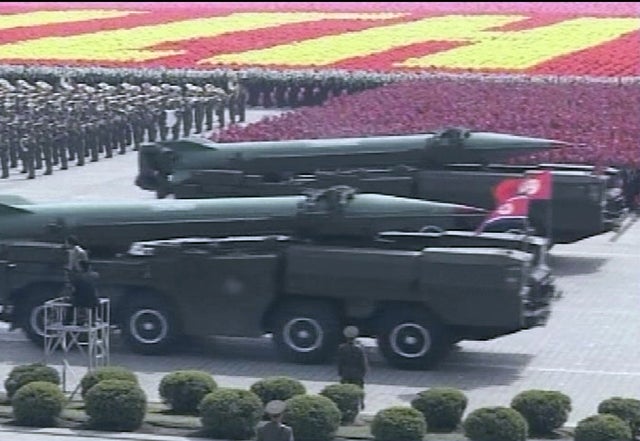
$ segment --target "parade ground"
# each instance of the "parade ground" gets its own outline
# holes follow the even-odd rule
[[[373,413],[393,405],[407,405],[417,392],[436,386],[447,386],[461,389],[469,398],[469,411],[484,406],[508,405],[515,394],[528,389],[557,389],[571,397],[573,405],[569,425],[595,413],[600,401],[615,396],[639,398],[640,394],[640,314],[640,224],[628,219],[625,230],[620,234],[611,232],[570,245],[559,245],[553,248],[549,259],[562,295],[553,305],[552,315],[546,326],[485,342],[463,342],[433,371],[403,371],[394,369],[385,364],[372,341],[366,341],[373,365],[366,382],[366,413]],[[259,340],[216,338],[198,341],[174,354],[159,356],[144,356],[131,353],[120,342],[116,334],[111,350],[111,364],[126,366],[137,373],[150,401],[159,401],[157,386],[164,375],[177,369],[198,369],[210,372],[220,386],[246,388],[264,376],[285,375],[301,380],[310,392],[318,392],[327,384],[337,382],[337,373],[333,364],[302,366],[278,361],[268,337]],[[38,175],[35,180],[26,180],[25,176],[13,171],[10,179],[0,181],[0,194],[21,196],[35,202],[81,200],[138,200],[155,198],[154,193],[139,189],[133,183],[137,170],[137,154],[131,151],[123,155],[63,171],[55,171],[52,176]],[[0,378],[4,379],[14,366],[43,360],[43,351],[28,341],[20,331],[11,331],[3,323],[0,327]],[[73,389],[85,371],[83,358],[74,355],[67,378],[68,389]],[[274,112],[249,111],[249,122]],[[60,366],[61,360],[52,360],[55,366]]]

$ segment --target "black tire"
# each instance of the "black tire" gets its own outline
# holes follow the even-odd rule
[[[273,340],[276,348],[284,359],[297,363],[308,364],[325,362],[335,354],[339,343],[340,335],[340,323],[337,312],[332,306],[321,302],[301,301],[284,304],[276,312],[273,322]]]
[[[444,328],[436,318],[426,312],[409,310],[388,311],[381,320],[377,340],[379,349],[389,364],[402,369],[429,369],[443,357],[449,345],[450,340]]]
[[[19,304],[17,308],[17,324],[23,331],[30,341],[41,347],[44,347],[44,303],[49,300],[61,296],[62,287],[57,285],[47,285],[32,289]]]
[[[166,353],[174,346],[180,334],[179,326],[174,314],[161,298],[151,295],[134,295],[126,299],[122,312],[120,327],[125,341],[133,352],[150,355]]]

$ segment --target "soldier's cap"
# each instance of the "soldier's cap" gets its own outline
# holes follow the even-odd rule
[[[344,336],[347,338],[356,338],[359,334],[359,329],[355,326],[347,326],[343,331]]]
[[[278,400],[273,400],[269,402],[268,402],[266,406],[265,407],[265,412],[269,415],[278,415],[282,414],[285,410],[286,408],[286,404],[284,401]]]

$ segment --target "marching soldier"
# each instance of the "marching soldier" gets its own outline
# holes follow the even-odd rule
[[[179,100],[177,98],[169,99],[168,107],[165,111],[165,124],[167,128],[171,130],[172,138],[174,140],[178,140],[179,138],[180,127],[182,118]]]
[[[134,104],[130,107],[129,118],[130,123],[133,137],[134,151],[138,151],[142,142],[143,142],[145,124],[143,112],[141,106],[137,105],[134,100]]]
[[[205,109],[205,100],[203,96],[202,97],[203,91],[202,87],[197,87],[194,92],[195,96],[193,103],[194,114],[195,130],[196,135],[202,133],[204,119]]]
[[[53,172],[52,165],[53,167],[52,158],[51,139],[50,135],[44,128],[44,123],[40,122],[33,124],[33,134],[36,141],[37,148],[36,153],[38,159],[39,157],[39,163],[41,169],[43,160],[45,169],[43,175],[51,175]]]
[[[8,138],[7,140],[9,147],[9,162],[11,168],[17,168],[18,166],[20,152],[18,130],[17,132],[16,122],[12,122],[8,124],[8,130],[7,134]]]
[[[204,102],[205,122],[206,130],[209,131],[213,130],[214,114],[218,119],[219,127],[224,128],[225,119],[224,115],[227,102],[227,95],[224,90],[209,83],[204,85]]]
[[[68,170],[68,153],[67,153],[69,138],[66,125],[60,122],[57,124],[53,124],[50,126],[52,131],[52,144],[53,156],[56,158],[60,165],[61,170]]]
[[[9,144],[8,139],[6,135],[6,130],[5,132],[3,128],[3,133],[0,134],[0,166],[1,170],[0,179],[5,179],[9,177]]]
[[[34,138],[29,132],[31,131],[28,125],[21,139],[20,147],[21,149],[21,161],[23,165],[23,169],[21,173],[27,173],[27,179],[35,179],[35,169],[34,165],[36,148],[36,143]]]
[[[185,137],[190,136],[191,129],[193,124],[193,111],[194,113],[193,104],[193,98],[187,97],[182,100],[182,111],[183,133]]]
[[[78,120],[72,119],[69,123],[69,160],[76,160],[76,166],[84,166],[85,162],[85,155],[86,155],[84,131]]]
[[[90,162],[96,162],[99,160],[98,151],[98,124],[94,117],[91,117],[87,122],[83,124],[83,129],[86,149],[85,154],[86,156],[90,156]]]
[[[228,84],[229,95],[228,100],[230,123],[236,123],[236,116],[238,116],[239,122],[244,122],[246,118],[246,107],[247,93],[246,88],[243,83],[244,83],[246,77],[244,74],[239,77],[236,75],[232,76]]]

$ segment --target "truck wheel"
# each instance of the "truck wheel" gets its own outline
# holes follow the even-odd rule
[[[28,295],[26,299],[18,307],[17,325],[21,327],[26,336],[34,343],[42,348],[44,344],[44,303],[58,296],[60,292],[60,287],[51,287],[51,290],[47,289],[40,289]]]
[[[425,313],[408,311],[391,313],[383,318],[377,340],[379,348],[386,360],[395,367],[406,369],[423,369],[431,367],[446,351],[448,341],[444,329],[436,319]]]
[[[273,338],[277,349],[284,358],[292,362],[308,364],[315,363],[322,363],[335,353],[339,342],[340,332],[340,324],[336,312],[329,305],[314,303],[301,302],[284,305],[276,314],[274,318]]]
[[[145,354],[160,354],[168,351],[175,342],[179,334],[177,322],[170,310],[161,300],[152,296],[141,296],[143,297],[129,299],[123,309],[121,328],[125,341],[134,352]]]

